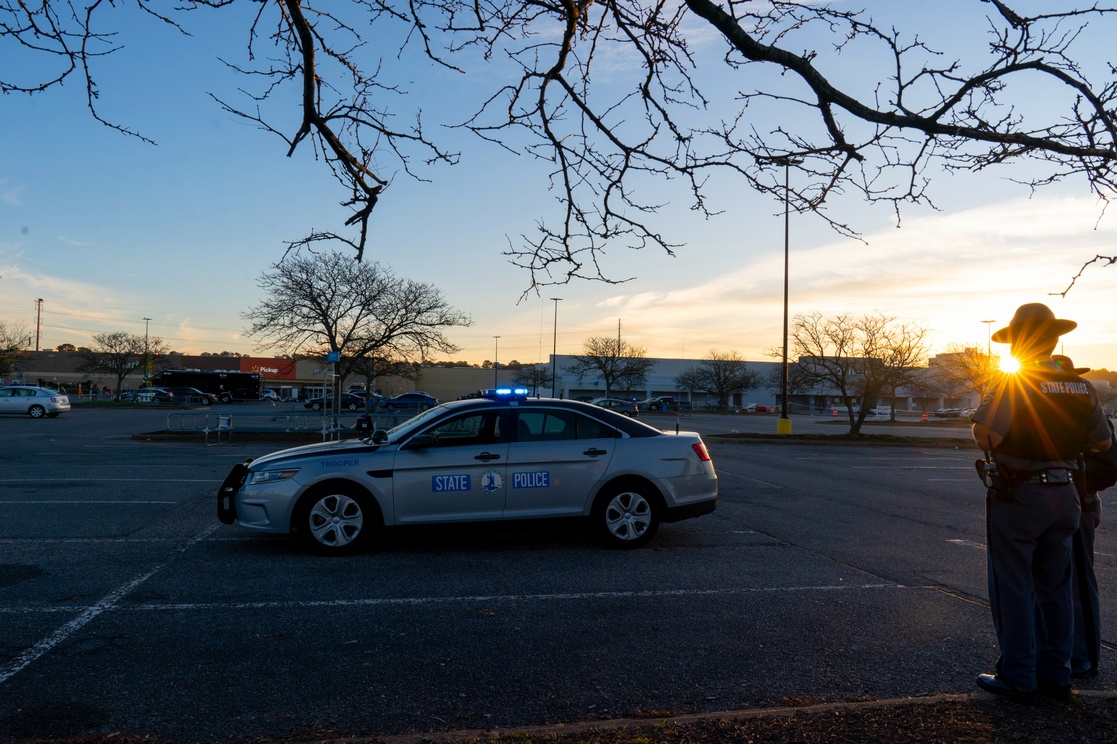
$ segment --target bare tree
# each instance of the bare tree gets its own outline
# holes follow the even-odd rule
[[[28,347],[30,338],[29,332],[26,326],[21,322],[8,323],[0,319],[0,375],[6,375],[15,370],[18,361]]]
[[[798,360],[796,364],[804,382],[830,388],[839,394],[847,411],[851,434],[858,434],[870,409],[882,394],[889,392],[911,372],[907,366],[919,358],[926,334],[924,329],[906,324],[897,326],[894,319],[878,314],[855,318],[844,314],[829,319],[815,312],[795,316],[791,338]],[[860,399],[860,410],[855,409],[855,399]],[[889,364],[900,364],[896,369]]]
[[[532,287],[582,277],[605,279],[599,260],[607,246],[675,248],[651,220],[660,204],[639,198],[648,179],[677,180],[688,190],[694,208],[708,213],[709,174],[730,172],[752,188],[782,200],[784,164],[802,172],[788,195],[794,210],[816,212],[843,234],[857,232],[825,211],[832,195],[847,192],[894,206],[932,203],[930,187],[934,170],[973,171],[1028,162],[1012,172],[1029,189],[1074,177],[1106,201],[1117,185],[1117,69],[1093,69],[1089,37],[1112,37],[1117,10],[1091,1],[1033,5],[1034,14],[1018,13],[1007,0],[977,0],[953,6],[949,37],[934,42],[930,28],[905,27],[907,4],[869,2],[872,11],[849,10],[843,4],[794,0],[721,3],[705,0],[650,5],[626,0],[540,4],[509,0],[468,5],[449,0],[397,3],[366,0],[260,0],[246,22],[244,59],[225,62],[232,75],[243,75],[241,99],[214,98],[222,108],[280,139],[287,156],[309,146],[339,182],[344,228],[312,231],[288,248],[340,241],[362,256],[368,244],[371,214],[388,189],[394,169],[425,178],[426,166],[458,160],[425,133],[422,103],[442,91],[408,90],[409,61],[421,56],[451,73],[476,73],[492,80],[491,94],[461,126],[500,146],[550,163],[558,210],[507,250],[512,261],[530,271]],[[0,72],[0,93],[40,93],[76,78],[94,118],[128,135],[145,136],[102,115],[94,68],[124,45],[110,14],[134,9],[123,3],[2,0],[0,4],[0,42],[15,62]],[[191,0],[174,5],[135,4],[158,25],[186,31],[190,12],[223,10],[232,0]],[[970,38],[949,55],[942,52],[960,29],[982,29],[984,45]],[[1039,84],[1045,85],[1043,106],[1018,106]],[[595,84],[590,71],[604,65],[617,73]],[[738,81],[733,93],[720,88],[727,74]],[[858,59],[856,74],[847,75],[849,58]]]
[[[115,390],[120,391],[127,376],[139,370],[148,375],[154,370],[148,364],[155,365],[162,361],[170,352],[170,348],[161,338],[120,332],[94,334],[92,338],[93,345],[87,350],[78,350],[82,360],[77,369],[85,372],[111,374],[115,379]]]
[[[510,363],[509,368],[515,370],[514,383],[529,388],[533,391],[533,395],[538,395],[538,392],[541,387],[550,387],[551,369],[549,364],[538,364],[522,365],[517,369],[513,368]]]
[[[694,367],[688,369],[676,379],[677,383],[682,379],[692,382],[696,389],[712,394],[718,399],[718,408],[723,409],[728,407],[729,400],[733,394],[758,386],[762,380],[760,374],[748,368],[745,362],[737,352],[722,353],[711,349],[707,356]]]
[[[402,378],[414,382],[418,380],[419,376],[417,365],[412,362],[380,356],[369,355],[355,358],[350,361],[349,369],[351,374],[364,379],[365,388],[369,394],[366,399],[368,407],[375,406],[374,397],[371,393],[375,392],[375,382],[377,378],[389,376]]]
[[[988,354],[975,347],[955,343],[947,346],[946,350],[936,356],[930,369],[931,376],[938,384],[946,397],[959,397],[970,392],[974,393],[980,398],[995,385],[999,374],[999,357]]]
[[[446,328],[471,325],[470,318],[452,308],[434,286],[397,277],[391,271],[374,262],[356,262],[353,257],[339,252],[293,254],[260,275],[258,283],[266,299],[242,314],[251,324],[248,335],[256,338],[258,347],[278,350],[289,355],[299,354],[324,360],[329,352],[339,352],[338,380],[344,380],[369,359],[385,358],[406,362],[421,362],[434,353],[452,353],[459,349],[443,334]]]
[[[582,377],[589,375],[595,375],[600,377],[605,387],[604,397],[610,397],[612,389],[622,389],[629,390],[644,386],[647,376],[657,363],[647,357],[646,348],[633,345],[619,337],[592,337],[583,342],[583,354],[573,356],[574,362],[566,368],[567,372]]]

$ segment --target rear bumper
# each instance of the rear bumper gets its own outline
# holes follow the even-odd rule
[[[711,513],[716,510],[717,502],[716,498],[685,504],[668,509],[663,521],[668,522],[673,522],[696,517]]]

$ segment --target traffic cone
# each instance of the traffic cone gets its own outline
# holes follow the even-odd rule
[[[832,411],[832,414],[835,418],[838,414],[838,412],[836,408],[835,407]]]
[[[928,415],[926,411],[922,411],[922,421],[926,422],[928,419]]]

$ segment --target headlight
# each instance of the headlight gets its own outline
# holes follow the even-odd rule
[[[269,483],[284,480],[292,477],[299,472],[299,468],[288,468],[290,469],[267,470],[252,472],[249,478],[250,485]]]

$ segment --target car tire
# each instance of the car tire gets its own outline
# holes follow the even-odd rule
[[[46,416],[46,411],[44,407],[40,405],[32,405],[28,410],[28,414],[33,418],[42,418]]]
[[[382,521],[374,499],[363,489],[353,484],[339,482],[324,485],[315,489],[305,497],[296,525],[301,535],[312,550],[323,555],[350,555],[367,549],[373,534],[379,531]]]
[[[232,403],[232,398],[231,394],[227,393],[222,393],[219,397],[219,401],[224,404]]]
[[[355,403],[352,403],[352,402],[347,405],[347,409],[352,412],[354,412],[358,410],[359,406]]]
[[[610,547],[625,549],[635,549],[645,546],[654,536],[661,521],[658,492],[648,484],[627,482],[607,488],[599,495],[592,511],[593,527],[599,538]]]
[[[313,403],[309,406],[312,410],[317,411],[322,409],[322,404],[320,403]]]

